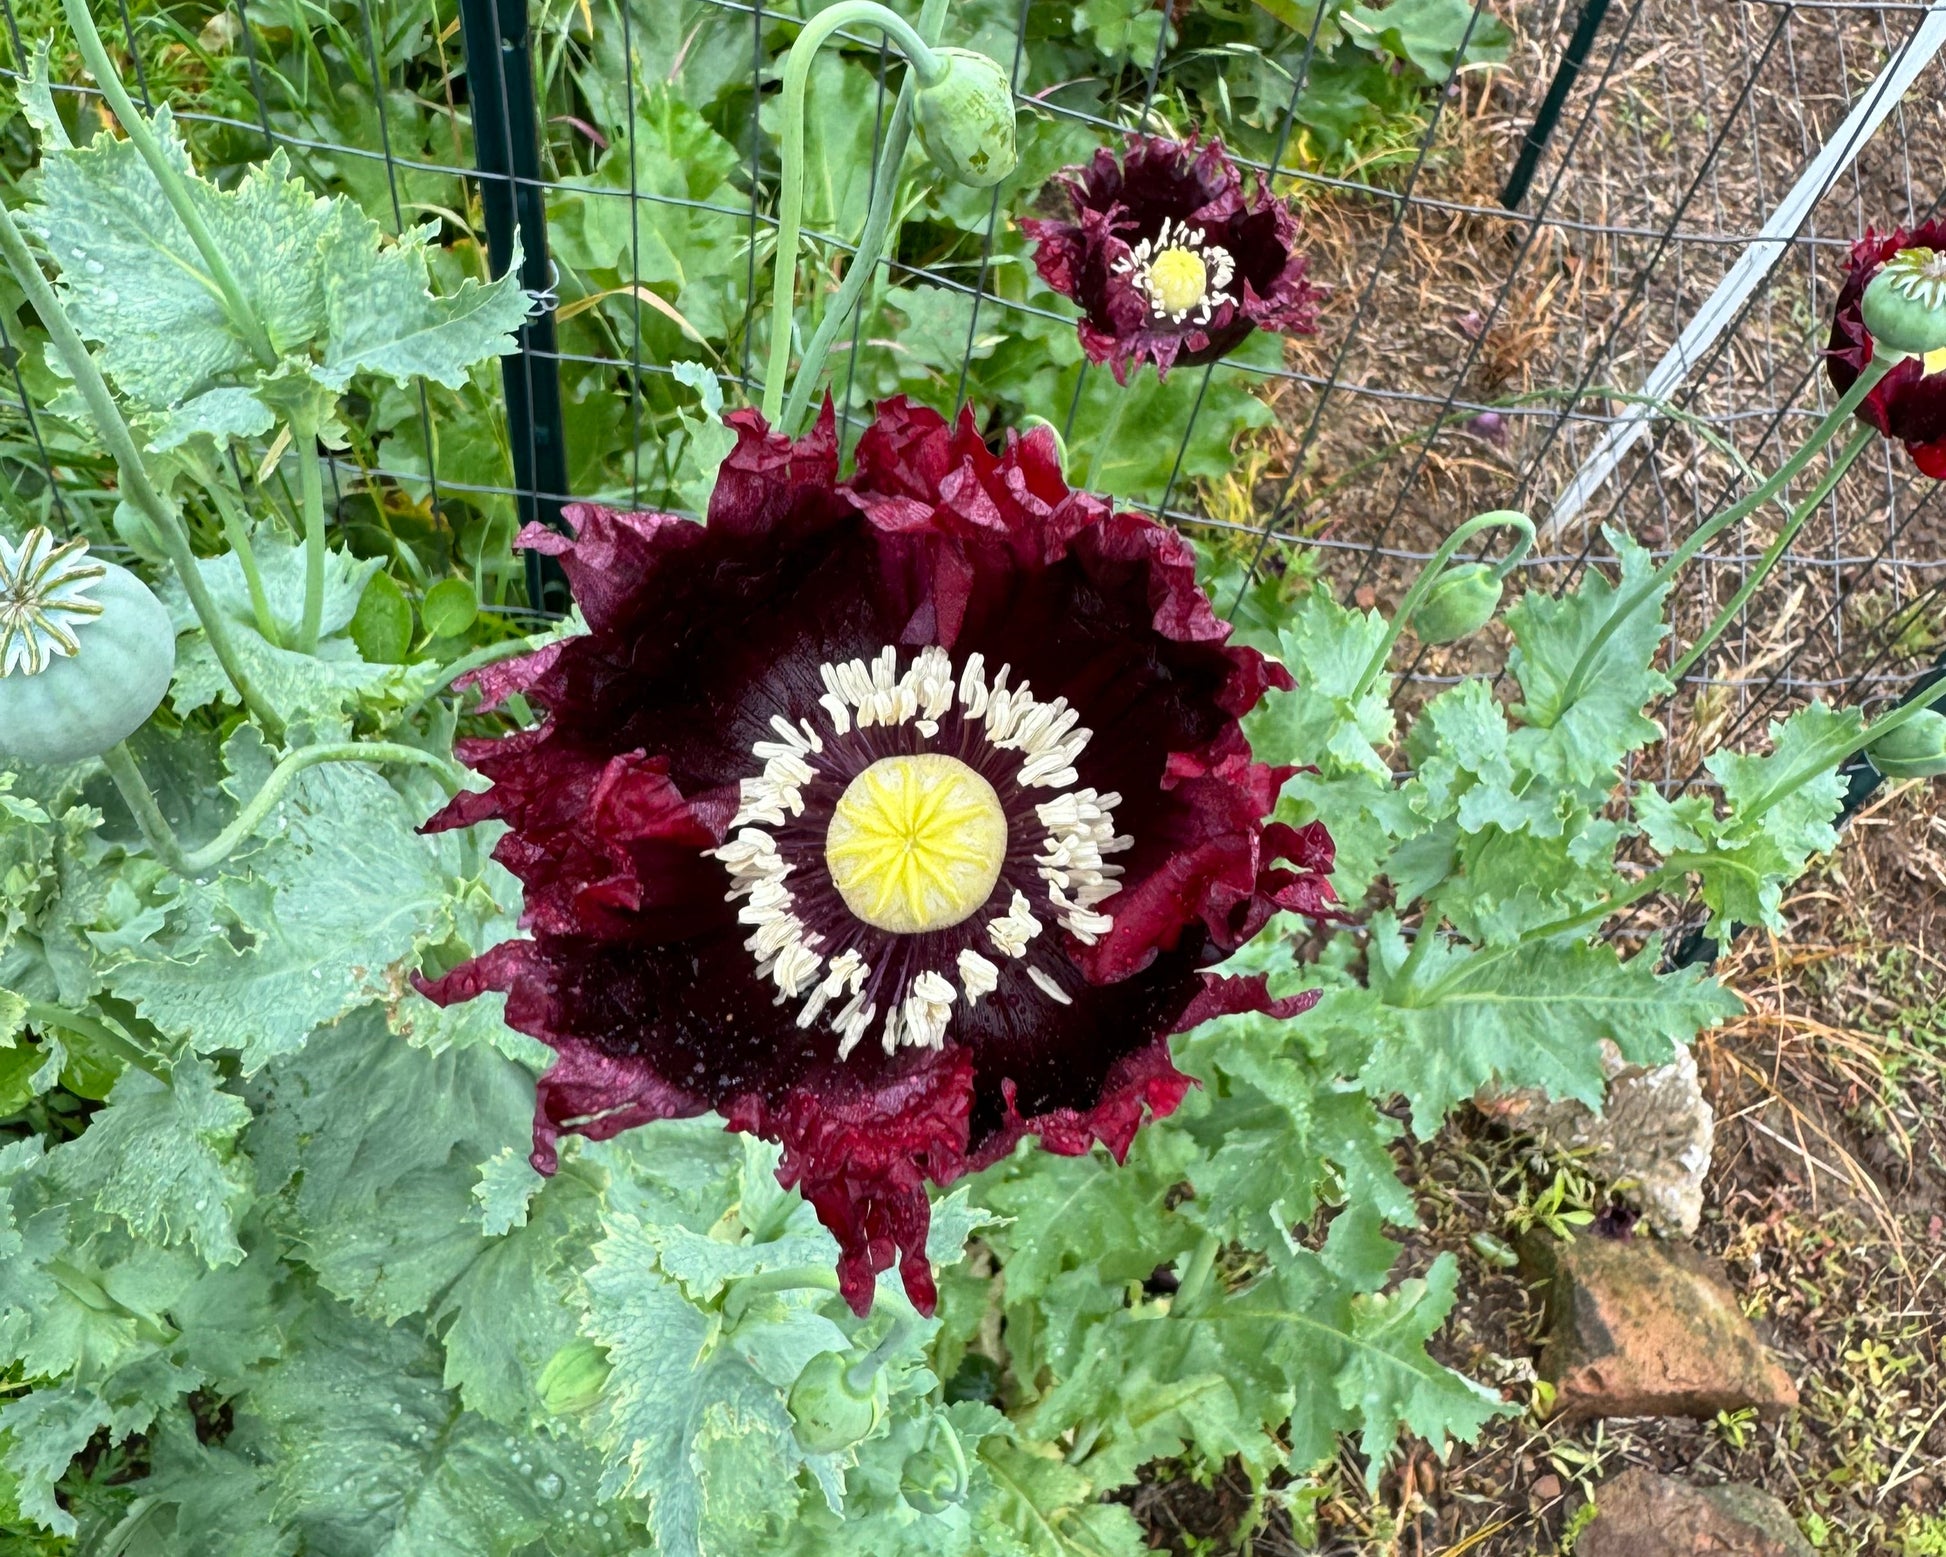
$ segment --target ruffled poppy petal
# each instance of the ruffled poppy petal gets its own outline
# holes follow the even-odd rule
[[[538,1087],[534,1162],[551,1172],[563,1131],[602,1137],[647,1121],[712,1110],[783,1145],[780,1178],[799,1187],[839,1242],[841,1291],[862,1312],[878,1273],[897,1266],[916,1304],[931,1308],[926,1184],[944,1184],[1035,1134],[1049,1150],[1125,1153],[1141,1120],[1174,1110],[1189,1082],[1169,1061],[1168,1036],[1225,1009],[1295,1012],[1303,1002],[1270,1002],[1259,981],[1214,980],[1204,971],[1280,910],[1332,914],[1327,834],[1267,822],[1288,770],[1254,761],[1238,721],[1289,674],[1230,637],[1195,582],[1193,554],[1173,532],[1067,487],[1052,437],[1041,431],[989,449],[973,422],[893,399],[861,437],[854,476],[839,481],[831,411],[795,445],[742,413],[704,524],[577,504],[568,536],[531,531],[532,545],[560,558],[586,610],[591,631],[480,675],[488,701],[519,691],[545,715],[539,726],[458,749],[493,787],[457,796],[427,827],[506,822],[494,853],[523,883],[526,939],[504,944],[420,988],[442,1003],[504,990],[508,1023],[557,1051]],[[778,709],[815,712],[831,665],[874,658],[886,644],[1005,666],[1044,703],[1063,698],[1087,728],[1072,763],[1130,838],[1106,933],[1044,933],[1031,954],[1033,971],[959,1003],[935,1047],[841,1045],[838,1031],[783,1002],[759,963],[717,849],[731,835],[760,744],[777,740]],[[1207,148],[1182,175],[1203,208],[1226,208],[1219,150]],[[944,957],[954,931],[914,933],[903,956]],[[1090,171],[1099,184],[1122,176],[1112,157]]]

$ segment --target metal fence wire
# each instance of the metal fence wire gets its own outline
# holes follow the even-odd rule
[[[1082,81],[1047,79],[1043,40],[1078,24],[1071,0],[963,0],[944,36],[1012,62],[1028,162],[1146,125],[1191,130],[1195,104],[1231,100],[1248,68],[1256,107],[1240,158],[1301,204],[1315,277],[1334,287],[1317,336],[1173,376],[1148,400],[1150,441],[1174,451],[1120,494],[1204,540],[1225,537],[1256,574],[1304,570],[1362,601],[1391,600],[1452,524],[1485,507],[1525,506],[1543,525],[1529,580],[1556,589],[1610,554],[1603,527],[1616,526],[1661,555],[1791,450],[1834,399],[1818,359],[1849,244],[1863,231],[1927,220],[1946,191],[1946,4],[1781,0],[1476,0],[1468,29],[1508,24],[1513,42],[1504,65],[1457,67],[1425,92],[1404,133],[1355,157],[1321,155],[1305,95],[1345,8],[1326,3],[1262,7],[1295,25],[1274,82],[1255,59],[1194,46],[1192,10],[1251,11],[1243,0],[1122,3],[1124,48]],[[693,389],[706,369],[734,402],[757,399],[779,166],[770,102],[805,6],[734,0],[229,0],[229,8],[99,0],[98,16],[145,103],[169,102],[216,178],[277,149],[321,188],[351,192],[396,230],[432,220],[459,276],[468,252],[500,274],[519,245],[524,282],[546,300],[471,422],[444,390],[393,407],[384,441],[335,467],[340,522],[396,500],[465,531],[476,559],[504,554],[515,520],[554,521],[571,498],[693,509],[671,485],[670,455],[696,417]],[[1889,444],[1857,461],[1713,653],[1689,674],[1657,777],[1672,787],[1703,780],[1699,757],[1810,697],[1886,699],[1905,692],[1937,653],[1946,538],[1939,488]],[[982,401],[996,352],[1044,350],[1035,406],[1086,452],[1112,387],[1077,358],[1067,306],[1034,284],[1012,228],[1033,192],[941,192],[915,184],[900,243],[834,362],[834,393],[847,423],[891,387],[1007,419]],[[808,287],[830,293],[852,249],[903,67],[875,34],[857,34],[834,64],[852,122],[813,123]],[[5,470],[13,500],[59,509],[75,475],[45,444],[10,334]],[[1699,560],[1674,608],[1678,634],[1695,634],[1746,577],[1777,529],[1773,512],[1728,530]],[[58,27],[49,0],[3,0],[9,77]],[[1501,648],[1486,640],[1421,655],[1408,674],[1429,687],[1496,667]],[[1208,447],[1208,420],[1246,394],[1267,409],[1240,438]],[[716,85],[713,119],[675,103],[667,83],[696,72]],[[687,317],[692,282],[670,266],[700,253],[709,259],[708,318]],[[55,88],[94,112],[96,92],[56,43]],[[533,577],[534,608],[564,609],[559,581]],[[8,156],[17,173],[33,161],[17,119]]]

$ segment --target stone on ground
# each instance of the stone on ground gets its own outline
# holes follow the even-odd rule
[[[1575,1542],[1576,1557],[1814,1557],[1814,1552],[1782,1503],[1758,1489],[1741,1483],[1702,1488],[1634,1466],[1596,1488],[1597,1515]]]
[[[1688,1246],[1647,1238],[1622,1240],[1585,1235],[1568,1244],[1529,1238],[1522,1253],[1550,1277],[1550,1333],[1539,1363],[1540,1376],[1556,1386],[1555,1412],[1570,1422],[1600,1417],[1685,1416],[1704,1418],[1754,1407],[1763,1415],[1776,1415],[1798,1403],[1796,1387],[1759,1339],[1738,1305],[1720,1263]]]
[[[1693,1053],[1680,1044],[1672,1061],[1655,1067],[1630,1066],[1611,1042],[1603,1041],[1603,1064],[1609,1080],[1605,1110],[1598,1114],[1574,1099],[1552,1100],[1539,1090],[1483,1091],[1475,1103],[1483,1112],[1559,1151],[1579,1154],[1587,1171],[1640,1207],[1651,1228],[1667,1237],[1693,1237],[1699,1222],[1714,1139],[1714,1112],[1702,1093]]]

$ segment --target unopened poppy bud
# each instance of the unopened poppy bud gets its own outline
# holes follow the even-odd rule
[[[956,1441],[947,1444],[942,1435],[951,1435],[952,1428],[941,1422],[926,1445],[908,1456],[902,1468],[900,1488],[902,1497],[917,1513],[936,1516],[963,1501],[968,1491],[968,1477],[964,1455]]]
[[[1502,585],[1485,563],[1471,563],[1452,568],[1435,582],[1412,616],[1410,625],[1422,644],[1447,644],[1469,636],[1490,621],[1501,603]]]
[[[1875,341],[1889,348],[1923,359],[1946,349],[1946,250],[1917,247],[1900,250],[1881,267],[1865,288],[1860,303],[1862,319]]]
[[[577,1339],[561,1347],[546,1363],[537,1382],[537,1391],[546,1410],[552,1415],[575,1415],[590,1409],[599,1399],[612,1369],[604,1350],[592,1340]]]
[[[1867,754],[1873,766],[1885,777],[1894,779],[1925,778],[1946,774],[1946,714],[1936,709],[1927,709],[1868,746]]]
[[[1017,166],[1014,104],[1010,75],[997,61],[975,51],[945,47],[934,52],[945,69],[932,83],[920,85],[915,105],[918,136],[933,164],[957,181],[980,189],[1003,181]]]
[[[838,1453],[868,1436],[882,1415],[876,1376],[861,1391],[852,1381],[853,1364],[844,1354],[824,1351],[811,1359],[790,1389],[788,1403],[798,1442],[808,1454]]]

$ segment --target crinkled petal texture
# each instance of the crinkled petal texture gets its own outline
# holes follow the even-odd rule
[[[840,1244],[842,1292],[863,1313],[877,1272],[898,1264],[914,1303],[931,1310],[926,1182],[945,1183],[1036,1135],[1049,1150],[1078,1155],[1099,1141],[1120,1158],[1144,1116],[1171,1112],[1190,1083],[1171,1063],[1167,1037],[1225,1011],[1295,1012],[1308,1002],[1271,1000],[1262,983],[1204,971],[1281,909],[1330,913],[1331,844],[1323,829],[1264,824],[1287,771],[1253,761],[1238,721],[1286,673],[1228,637],[1195,582],[1190,549],[1171,531],[1065,486],[1051,435],[1037,431],[992,454],[973,427],[894,399],[860,441],[855,476],[841,483],[831,413],[795,445],[742,412],[704,526],[666,515],[570,507],[571,539],[534,526],[521,544],[559,557],[590,625],[588,633],[477,676],[491,700],[519,691],[546,715],[539,727],[460,747],[492,787],[457,797],[428,827],[505,821],[496,854],[524,883],[526,939],[506,943],[422,987],[442,1003],[504,990],[510,1024],[551,1044],[559,1058],[539,1083],[534,1165],[551,1172],[562,1131],[602,1138],[652,1120],[718,1109],[731,1125],[782,1143],[781,1179],[800,1186]],[[1007,664],[1043,698],[1063,695],[1095,733],[1078,763],[1081,782],[1121,797],[1116,824],[1132,837],[1111,930],[1087,945],[1051,924],[1039,944],[1053,971],[1038,988],[1019,979],[956,1011],[943,1043],[884,1051],[872,1041],[839,1058],[837,1034],[798,1015],[759,974],[717,858],[772,715],[816,703],[821,665],[874,654],[887,644]]]
[[[1922,360],[1910,357],[1893,368],[1872,391],[1859,410],[1859,416],[1890,438],[1903,442],[1918,468],[1933,479],[1946,479],[1946,370],[1927,374]],[[1862,368],[1873,359],[1875,343],[1861,316],[1861,301],[1865,288],[1881,266],[1901,250],[1918,246],[1946,251],[1946,220],[1931,220],[1909,231],[1901,227],[1884,236],[1870,230],[1851,250],[1844,283],[1839,293],[1826,359],[1829,378],[1840,395],[1850,388]]]
[[[1072,219],[1024,220],[1020,226],[1036,243],[1036,267],[1047,284],[1082,308],[1078,335],[1090,361],[1110,364],[1119,383],[1144,362],[1153,362],[1162,377],[1176,364],[1200,365],[1224,357],[1257,328],[1288,334],[1312,334],[1325,293],[1306,280],[1306,259],[1297,249],[1299,222],[1294,212],[1258,180],[1249,191],[1220,142],[1134,137],[1119,157],[1104,147],[1090,163],[1065,169],[1054,180],[1069,205]],[[1210,272],[1212,306],[1170,316],[1145,286],[1140,260],[1186,230],[1195,236],[1192,247],[1216,267],[1228,261],[1230,279],[1218,286],[1219,268]]]

